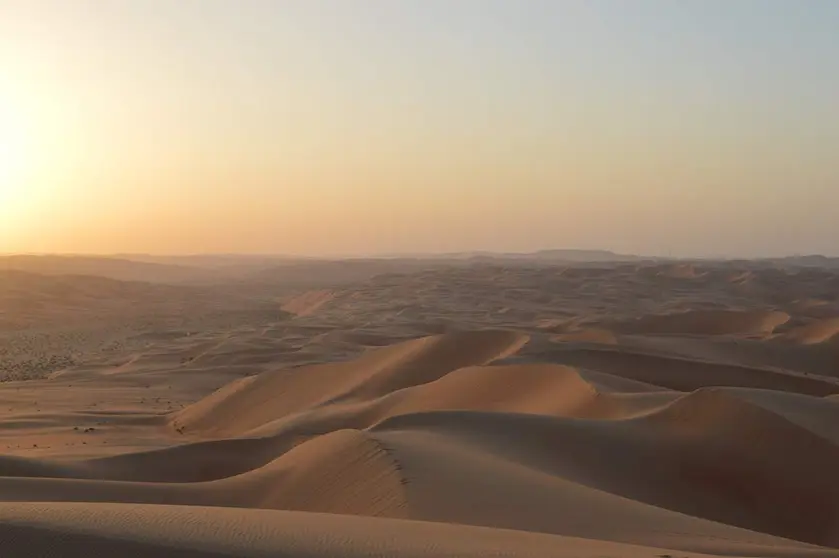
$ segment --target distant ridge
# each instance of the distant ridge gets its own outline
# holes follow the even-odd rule
[[[397,259],[446,260],[517,260],[550,261],[581,262],[620,262],[654,260],[658,258],[627,254],[621,254],[607,250],[561,249],[545,249],[531,252],[509,252],[475,251],[436,253],[395,253],[379,256],[380,258]],[[376,260],[375,256],[369,257]]]
[[[133,261],[133,260],[94,256],[46,255],[13,255],[0,257],[0,271],[19,271],[49,275],[84,275],[104,277],[117,280],[173,283],[192,282],[203,278],[200,270],[187,266]]]
[[[839,269],[839,258],[815,254],[754,258],[681,258],[625,254],[607,250],[563,249],[545,249],[531,252],[508,252],[472,251],[441,253],[400,253],[347,257],[309,257],[282,255],[222,254],[196,254],[159,256],[144,254],[92,255],[67,255],[35,254],[0,255],[0,271],[20,271],[49,275],[86,275],[104,277],[118,280],[176,284],[204,284],[238,280],[292,284],[298,283],[311,287],[326,283],[343,283],[364,280],[379,274],[413,272],[439,265],[460,267],[476,264],[519,265],[602,265],[614,263],[654,264],[668,262],[707,264],[716,262],[721,264],[738,263],[749,268],[779,267]]]
[[[586,250],[564,249],[549,249],[521,255],[525,258],[531,257],[538,260],[551,260],[581,262],[604,262],[639,261],[655,258],[626,254],[621,254],[605,250]]]
[[[830,257],[818,254],[811,255],[796,255],[778,258],[770,258],[767,260],[774,263],[797,266],[816,267],[839,267],[839,257]]]

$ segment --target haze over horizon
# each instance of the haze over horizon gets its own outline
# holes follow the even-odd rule
[[[839,255],[839,166],[834,162],[839,145],[839,4],[828,1],[663,2],[439,1],[184,2],[0,0],[0,253],[251,253],[327,255],[467,251],[524,252],[554,248],[604,249],[642,255],[759,257],[798,254]]]

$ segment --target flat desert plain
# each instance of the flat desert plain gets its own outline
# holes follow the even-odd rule
[[[536,259],[478,257],[446,260],[377,260],[344,262],[92,261],[38,261],[37,269],[7,262],[0,275],[0,556],[16,557],[105,556],[138,557],[555,557],[560,558],[839,557],[839,268],[830,262],[543,261]]]

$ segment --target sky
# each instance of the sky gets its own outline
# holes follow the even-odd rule
[[[113,253],[240,253],[334,255],[482,250],[527,251],[548,248],[604,249],[649,255],[766,256],[805,253],[839,254],[839,3],[832,0],[177,0],[0,0],[0,252]]]

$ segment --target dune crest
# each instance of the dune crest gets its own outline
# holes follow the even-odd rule
[[[819,344],[833,340],[839,335],[839,317],[821,320],[818,320],[791,330],[779,337],[781,339],[805,345]]]
[[[458,368],[485,364],[512,354],[527,342],[528,336],[512,332],[487,330],[426,337],[383,348],[371,349],[357,361],[321,365],[300,369],[285,369],[241,380],[222,389],[211,396],[173,415],[172,424],[189,432],[207,435],[241,435],[254,428],[311,407],[370,399],[402,389],[431,382]]]
[[[771,334],[775,328],[789,321],[790,315],[783,312],[773,311],[698,310],[689,310],[681,312],[668,314],[643,316],[634,320],[616,323],[612,326],[625,333],[654,335],[658,334],[675,335],[707,335]]]

